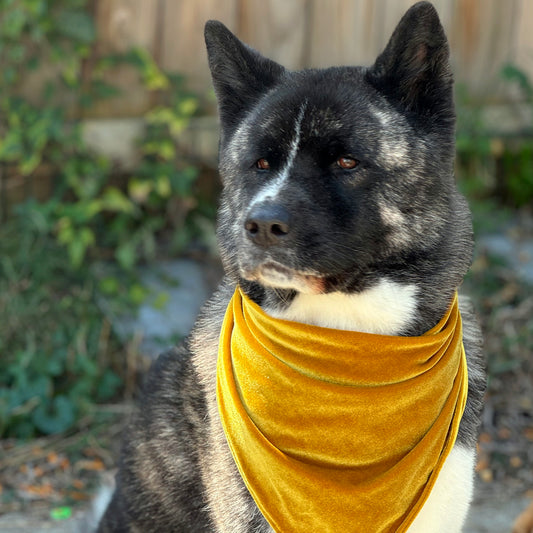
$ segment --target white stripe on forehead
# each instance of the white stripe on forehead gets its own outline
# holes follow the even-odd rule
[[[301,126],[307,105],[305,101],[301,106],[294,125],[294,134],[290,146],[288,157],[285,165],[280,171],[276,178],[275,178],[267,184],[258,193],[252,201],[251,206],[269,199],[274,199],[278,195],[288,178],[297,153],[300,142]]]

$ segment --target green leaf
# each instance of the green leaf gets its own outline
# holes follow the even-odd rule
[[[170,298],[169,294],[165,292],[159,292],[154,300],[151,305],[157,310],[161,310],[165,308]]]
[[[134,265],[136,261],[136,245],[133,241],[128,241],[122,244],[116,249],[115,256],[121,267],[127,270],[131,270]]]
[[[529,99],[533,98],[533,86],[531,82],[527,73],[523,70],[513,64],[505,64],[501,71],[501,75],[505,80],[518,83],[519,86]]]
[[[143,48],[137,48],[132,52],[136,55],[136,60],[141,69],[141,74],[146,87],[149,90],[160,90],[168,88],[169,84],[169,81],[166,75],[161,71],[148,51]]]
[[[61,375],[64,369],[64,362],[62,358],[55,356],[56,357],[51,357],[47,359],[46,370],[49,375],[55,377]]]
[[[99,288],[102,293],[109,295],[117,295],[119,291],[120,286],[119,282],[117,278],[112,276],[107,277],[103,278],[99,281]]]
[[[142,285],[138,283],[133,283],[128,292],[129,300],[135,305],[139,305],[143,303],[146,299],[148,295],[148,290]]]
[[[78,57],[73,56],[63,62],[62,67],[62,75],[63,79],[68,86],[72,88],[76,87],[80,77],[80,72],[81,62]]]
[[[96,389],[96,396],[98,401],[105,401],[111,399],[117,393],[123,382],[112,370],[106,369],[99,381],[98,381]]]
[[[135,205],[122,191],[115,187],[109,187],[104,192],[102,199],[102,208],[109,211],[128,213],[131,214],[135,212]]]
[[[11,162],[16,160],[21,157],[22,151],[22,144],[21,133],[19,129],[15,127],[8,130],[4,138],[0,138],[0,161],[4,161]]]
[[[93,231],[89,227],[84,227],[77,231],[73,231],[71,240],[68,244],[68,251],[71,263],[75,268],[79,268],[81,266],[87,250],[95,241],[95,236]]]
[[[142,204],[146,202],[150,193],[153,189],[153,185],[150,181],[134,178],[129,181],[128,186],[128,193],[130,197],[137,203]]]
[[[171,176],[171,181],[173,190],[181,197],[187,197],[191,195],[192,190],[192,186],[196,180],[198,175],[198,170],[194,167],[187,167],[185,169],[173,172]]]
[[[42,17],[46,14],[47,8],[47,0],[31,0],[26,3],[26,9],[35,17]]]
[[[28,176],[37,168],[41,161],[41,153],[35,152],[30,155],[22,158],[18,168],[23,176]]]
[[[171,195],[172,191],[171,183],[167,175],[158,176],[155,189],[158,195],[163,198],[167,198]]]
[[[94,23],[92,18],[87,12],[80,10],[64,10],[59,11],[56,17],[55,24],[58,32],[65,37],[80,42],[90,44],[95,40],[96,33]]]
[[[171,108],[165,107],[156,107],[151,111],[146,114],[145,118],[149,124],[163,124],[168,125],[176,118]]]
[[[177,105],[177,109],[180,115],[190,117],[197,111],[198,107],[198,102],[196,98],[191,97],[187,97],[179,100]]]
[[[23,9],[21,6],[17,6],[2,14],[0,30],[0,36],[5,39],[10,39],[14,40],[20,38],[24,28],[27,19]]]
[[[67,506],[63,506],[61,507],[57,507],[50,510],[50,517],[54,520],[58,521],[65,520],[71,518],[72,514],[72,508]]]
[[[95,236],[93,230],[88,227],[85,227],[80,229],[79,234],[79,238],[82,242],[88,246],[89,246],[95,243]]]
[[[78,268],[81,266],[86,250],[86,246],[81,241],[73,240],[69,244],[67,249],[71,263],[74,268]]]
[[[72,223],[72,221],[69,217],[65,216],[58,220],[57,228],[57,232],[58,242],[61,244],[69,244],[74,238],[74,229]]]
[[[66,396],[61,395],[54,398],[48,403],[39,405],[32,414],[32,421],[37,429],[46,434],[51,434],[63,432],[70,428],[74,422],[75,418],[75,410],[73,404]]]

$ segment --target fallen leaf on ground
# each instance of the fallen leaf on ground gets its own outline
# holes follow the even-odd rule
[[[533,533],[533,501],[518,517],[514,523],[512,533]]]

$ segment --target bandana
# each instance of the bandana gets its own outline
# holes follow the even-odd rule
[[[273,529],[278,533],[341,532],[405,532],[426,501],[445,460],[455,442],[467,395],[467,372],[457,295],[441,321],[424,335],[416,337],[387,336],[324,328],[270,317],[237,288],[228,307],[221,331],[217,369],[217,403],[226,438],[239,471],[256,504]]]

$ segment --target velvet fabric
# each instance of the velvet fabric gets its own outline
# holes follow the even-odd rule
[[[385,336],[317,327],[270,317],[238,288],[229,304],[222,327],[217,368],[217,399],[221,420],[230,449],[242,477],[257,505],[274,530],[280,533],[405,532],[426,500],[438,474],[455,441],[467,394],[467,373],[457,296],[440,322],[424,335],[417,337]]]

